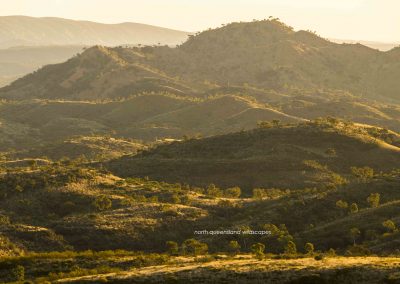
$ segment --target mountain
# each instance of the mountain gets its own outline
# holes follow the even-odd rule
[[[118,48],[94,47],[60,65],[47,66],[35,73],[22,78],[9,87],[0,90],[0,97],[11,99],[47,98],[80,99],[90,100],[123,97],[142,91],[159,91],[198,96],[222,87],[241,87],[245,86],[265,90],[273,90],[285,94],[289,93],[323,89],[348,91],[359,97],[393,103],[398,102],[398,91],[400,87],[397,78],[400,68],[396,60],[398,52],[394,49],[387,52],[381,52],[359,44],[335,44],[307,31],[296,31],[275,19],[248,23],[233,23],[220,28],[203,32],[192,36],[177,48],[166,47]],[[95,62],[94,57],[100,61]]]
[[[110,24],[105,24],[86,21],[77,21],[59,18],[38,18],[23,16],[4,16],[0,18],[0,48],[7,48],[17,46],[35,46],[58,45],[105,45],[109,46],[124,45],[128,44],[133,45],[141,44],[146,45],[160,44],[175,45],[181,43],[187,38],[188,33],[180,31],[142,24],[132,23]]]
[[[148,45],[159,44],[176,45],[186,40],[188,33],[164,28],[141,24],[132,23],[112,24],[103,24],[85,21],[76,21],[58,18],[37,18],[22,16],[4,16],[0,18],[0,87],[7,85],[13,81],[25,75],[35,71],[45,65],[64,62],[71,57],[82,51],[84,46],[89,46],[98,44],[110,46],[123,45],[135,45],[139,44]]]
[[[4,151],[29,147],[55,140],[60,143],[74,136],[113,135],[123,139],[128,138],[150,141],[167,138],[180,139],[185,135],[191,137],[216,135],[254,128],[261,121],[299,122],[328,116],[400,131],[400,108],[397,97],[400,87],[397,77],[400,67],[397,63],[400,56],[398,47],[385,53],[357,44],[335,44],[306,31],[296,31],[276,20],[269,20],[249,23],[233,23],[218,29],[206,31],[192,36],[188,41],[176,48],[166,47],[114,47],[94,46],[60,64],[48,65],[0,89],[0,98],[5,99],[0,106],[1,132],[3,136],[0,148]]]
[[[350,168],[367,166],[379,171],[387,172],[400,167],[400,135],[396,133],[363,125],[353,124],[332,119],[297,124],[281,125],[271,125],[267,124],[259,129],[211,137],[203,139],[196,139],[164,145],[137,155],[123,157],[109,162],[106,167],[119,176],[147,176],[154,179],[171,182],[183,182],[194,185],[203,186],[213,183],[221,187],[228,187],[239,186],[244,189],[263,188],[307,188],[336,186],[345,183],[345,179],[351,174]]]
[[[356,44],[358,43],[367,46],[371,48],[380,50],[381,51],[388,51],[400,45],[400,43],[381,42],[375,41],[355,40],[334,39],[333,39],[330,39],[330,41],[335,42],[340,44],[345,43],[352,44]]]

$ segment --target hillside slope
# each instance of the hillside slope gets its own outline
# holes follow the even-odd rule
[[[200,95],[224,87],[237,87],[244,86],[290,94],[296,91],[339,90],[348,91],[358,96],[388,102],[398,102],[398,91],[400,87],[396,79],[400,73],[397,48],[383,52],[358,44],[336,44],[307,31],[296,31],[275,19],[248,23],[233,23],[220,28],[203,32],[191,37],[177,48],[162,46],[135,48],[93,48],[63,64],[43,68],[36,74],[25,77],[6,88],[0,89],[0,97],[11,99],[53,98],[84,99],[95,100],[101,98],[110,98],[123,97],[142,91],[164,91],[189,95]],[[27,88],[33,88],[36,92],[26,93]],[[87,92],[88,88],[93,88],[93,92]],[[97,56],[100,62],[94,62]],[[71,79],[66,83],[65,78]]]
[[[293,188],[337,186],[345,182],[344,178],[351,175],[350,168],[354,166],[359,167],[367,166],[379,171],[389,171],[400,166],[400,147],[384,142],[385,136],[372,136],[373,128],[340,122],[321,122],[317,121],[297,125],[277,126],[267,126],[256,130],[187,141],[160,146],[148,152],[144,152],[136,156],[127,156],[110,162],[105,165],[116,174],[124,176],[148,176],[154,179],[172,182],[183,182],[203,186],[213,183],[223,187],[238,186],[249,189],[258,187],[271,188]],[[394,133],[397,140],[400,136]],[[392,143],[393,139],[387,139]]]
[[[83,50],[83,46],[74,46],[66,45],[64,46],[46,46],[24,47],[16,47],[5,49],[0,49],[0,87],[2,87],[14,80],[25,75],[35,71],[45,65],[60,63],[65,61]]]
[[[46,145],[53,142],[60,143],[77,136],[98,136],[110,135],[119,138],[132,138],[147,141],[153,141],[157,139],[170,138],[180,139],[184,136],[206,136],[252,128],[256,127],[258,122],[264,120],[280,120],[284,122],[299,122],[303,119],[285,114],[271,107],[256,103],[238,96],[220,96],[201,100],[162,94],[147,94],[116,102],[93,103],[88,102],[46,101],[11,102],[0,104],[0,133],[4,134],[0,137],[0,152],[9,149],[25,150],[35,147]],[[38,151],[28,152],[24,153],[38,153]]]

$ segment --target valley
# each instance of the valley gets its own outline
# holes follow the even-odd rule
[[[399,47],[384,52],[357,44],[338,44],[324,39],[309,31],[296,31],[276,18],[261,21],[233,23],[192,35],[187,41],[175,47],[157,44],[108,47],[99,45],[72,51],[78,53],[64,62],[45,66],[0,89],[0,282],[19,283],[25,280],[35,283],[204,283],[205,279],[242,283],[266,281],[270,283],[399,283],[400,159]],[[194,234],[203,230],[267,231],[265,235]],[[51,49],[40,54],[57,54]]]

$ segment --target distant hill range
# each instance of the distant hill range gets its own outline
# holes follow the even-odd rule
[[[11,82],[44,66],[44,65],[60,63],[65,61],[71,57],[83,51],[84,46],[72,45],[65,45],[61,46],[45,46],[15,47],[4,49],[0,49],[0,86],[4,86]]]
[[[104,24],[85,21],[77,21],[58,18],[37,18],[22,16],[7,16],[5,17],[0,17],[0,87],[10,83],[16,79],[34,71],[45,65],[59,63],[63,62],[75,55],[82,50],[83,46],[102,45],[110,46],[125,45],[144,45],[165,44],[174,46],[185,41],[189,33],[148,25],[132,23],[110,24]]]
[[[233,23],[220,28],[192,35],[186,42],[175,48],[164,46],[109,47],[99,46],[90,47],[63,63],[46,66],[0,89],[0,150],[28,148],[34,145],[56,141],[63,142],[74,136],[99,135],[112,135],[149,141],[166,138],[180,139],[184,136],[208,136],[255,128],[258,122],[277,120],[287,123],[297,123],[316,118],[330,116],[365,124],[388,128],[396,131],[400,131],[400,64],[400,47],[384,52],[358,44],[336,44],[307,31],[295,31],[277,19],[246,23]]]
[[[335,39],[330,39],[332,42],[341,43],[357,44],[358,43],[367,46],[371,48],[380,50],[381,51],[388,51],[396,47],[400,46],[400,42],[395,43],[393,42],[383,42],[375,41],[355,40]]]
[[[122,98],[143,91],[163,91],[177,94],[196,95],[215,89],[228,87],[247,86],[264,90],[273,90],[283,93],[288,93],[294,90],[316,90],[321,89],[344,90],[360,96],[376,100],[399,101],[400,82],[398,79],[400,75],[400,47],[383,52],[358,44],[336,44],[307,31],[296,31],[276,19],[247,23],[233,23],[217,29],[207,31],[190,36],[188,40],[177,48],[163,46],[122,48],[93,47],[63,64],[48,66],[17,81],[10,86],[0,90],[0,97],[11,99],[26,99],[33,98],[87,100]]]
[[[6,16],[0,18],[0,48],[5,48],[17,46],[35,46],[58,45],[100,45],[113,46],[127,44],[139,44],[148,45],[159,44],[176,45],[186,40],[188,33],[186,32],[148,25],[135,23],[105,24],[86,21],[78,21],[59,18],[38,18],[23,16]]]

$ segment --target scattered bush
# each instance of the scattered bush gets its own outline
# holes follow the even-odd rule
[[[112,207],[112,203],[111,199],[110,199],[105,195],[99,195],[95,200],[93,203],[94,206],[97,210],[102,211],[109,209]]]
[[[261,259],[264,258],[265,245],[261,243],[256,243],[251,246],[251,249],[252,253],[257,259]]]

